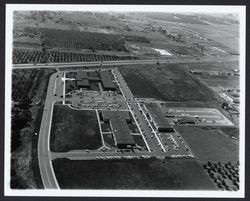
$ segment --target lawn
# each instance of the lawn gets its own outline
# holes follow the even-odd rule
[[[66,82],[65,89],[65,93],[68,94],[68,93],[77,89],[77,86],[75,81],[67,80]]]
[[[185,126],[175,126],[176,131],[181,134],[184,139],[190,147],[193,152],[198,159],[202,161],[206,161],[210,160],[212,161],[219,162],[238,161],[239,159],[239,147],[238,143],[232,140],[223,133],[220,129],[216,128],[197,127]]]
[[[115,143],[112,133],[106,133],[108,134],[103,134],[103,137],[105,145],[109,147],[115,147]]]
[[[177,101],[181,102],[192,101],[207,101],[216,100],[213,92],[185,71],[185,66],[178,64],[162,64],[159,66],[155,65],[144,65],[128,67],[122,67],[121,72],[125,79],[132,92],[136,97],[143,98],[153,98],[168,101]]]
[[[53,117],[52,121],[51,134],[50,147],[52,151],[59,152],[66,152],[72,150],[86,149],[95,150],[101,146],[101,138],[99,128],[95,111],[83,110],[74,110],[67,106],[61,105],[54,105]]]
[[[216,190],[211,181],[205,173],[202,167],[195,161],[191,159],[175,159],[161,160],[157,159],[141,160],[118,160],[108,161],[104,160],[82,161],[73,161],[66,159],[57,159],[53,161],[53,165],[58,182],[61,189],[128,189],[171,190],[189,190],[193,189],[197,190],[201,189],[206,190]]]
[[[137,145],[138,145],[144,149],[147,150],[147,149],[144,139],[143,141],[143,137],[140,135],[133,135],[133,138]]]

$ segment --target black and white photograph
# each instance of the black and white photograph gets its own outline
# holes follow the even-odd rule
[[[6,9],[5,119],[5,195],[24,196],[65,196],[176,197],[244,197],[245,161],[245,33],[246,24],[245,6],[153,5],[119,5],[7,4]]]

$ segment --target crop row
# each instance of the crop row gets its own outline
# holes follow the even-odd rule
[[[39,47],[37,48],[41,47],[41,44],[39,42],[35,41],[29,41],[25,42],[21,41],[14,41],[13,44],[18,47]]]
[[[111,50],[119,51],[123,51],[127,52],[128,51],[125,46],[125,41],[141,42],[145,43],[149,43],[149,40],[147,38],[140,36],[130,36],[115,34],[94,33],[92,32],[84,32],[72,30],[61,30],[41,28],[39,30],[41,33],[41,39],[46,47],[56,47],[74,49],[83,49],[100,50],[113,51]],[[29,32],[30,32],[32,28],[28,28]]]
[[[129,60],[136,59],[136,57],[128,56],[105,55],[95,54],[88,54],[72,52],[47,51],[46,52],[39,50],[30,50],[18,49],[14,49],[13,53],[12,58],[14,64],[25,63],[43,63],[47,62],[51,63],[56,62],[56,63],[65,62],[74,62],[95,61],[104,61],[123,60]]]

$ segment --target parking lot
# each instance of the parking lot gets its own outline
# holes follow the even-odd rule
[[[166,115],[166,118],[168,118],[172,124],[177,125],[184,125],[203,126],[233,126],[233,123],[230,121],[221,113],[216,109],[212,108],[165,108],[163,109]]]

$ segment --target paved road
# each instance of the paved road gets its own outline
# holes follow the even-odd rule
[[[148,123],[147,119],[145,115],[144,116],[142,110],[140,109],[138,103],[134,97],[131,91],[127,85],[121,74],[118,69],[113,69],[112,71],[122,93],[126,101],[128,101],[127,104],[132,114],[133,115],[138,126],[142,132],[146,139],[147,144],[149,145],[150,149],[149,151],[152,151],[159,154],[160,153],[163,151],[161,147],[160,146],[161,142],[159,141],[158,140],[157,135],[155,134],[150,126],[149,121]],[[156,139],[151,137],[153,135],[157,136],[156,137]]]
[[[192,58],[176,58],[161,60],[156,60],[157,59],[151,60],[127,60],[111,61],[107,61],[99,62],[101,61],[95,62],[81,62],[61,63],[52,63],[42,64],[40,63],[35,65],[33,64],[13,64],[13,69],[21,69],[26,68],[24,69],[43,68],[60,68],[81,67],[86,67],[107,66],[127,65],[146,64],[155,64],[159,61],[161,63],[159,64],[170,63],[191,63],[212,62],[218,62],[231,61],[235,61],[239,59],[239,58],[235,56],[235,57],[216,58],[212,57],[203,57],[199,60]]]
[[[44,108],[41,125],[39,134],[38,145],[38,157],[40,172],[43,183],[45,189],[55,189],[59,188],[59,186],[55,177],[50,157],[50,146],[49,148],[50,133],[51,123],[53,111],[54,93],[56,85],[57,82],[59,78],[56,78],[57,74],[58,73],[51,75],[48,86],[47,94],[45,102]]]
[[[107,159],[107,157],[111,157],[110,156],[115,158],[118,157],[125,157],[129,156],[136,157],[134,156],[140,157],[143,155],[153,157],[151,156],[158,157],[165,157],[168,155],[164,152],[159,152],[161,153],[153,152],[122,152],[115,152],[117,153],[111,152],[102,152],[98,151],[94,152],[88,152],[81,150],[74,150],[76,151],[63,152],[65,153],[59,152],[51,152],[51,159],[60,158],[67,158],[71,160],[95,160],[99,158],[97,157],[103,157],[103,159]]]

